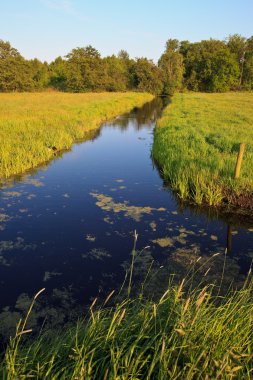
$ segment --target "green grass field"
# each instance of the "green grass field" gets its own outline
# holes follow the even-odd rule
[[[1,380],[42,379],[69,379],[111,380],[144,379],[170,380],[183,379],[187,380],[200,379],[253,379],[253,324],[252,283],[248,281],[240,291],[233,291],[224,298],[212,295],[212,285],[201,289],[187,290],[183,281],[179,286],[171,285],[161,298],[155,302],[144,300],[141,294],[134,299],[127,298],[118,302],[111,296],[116,306],[108,307],[108,299],[98,308],[95,299],[85,320],[81,320],[71,328],[63,329],[57,333],[45,332],[26,340],[30,333],[29,326],[29,310],[28,318],[20,322],[15,336],[11,340],[0,367]]]
[[[83,138],[86,132],[99,127],[101,123],[122,113],[129,111],[135,106],[140,106],[154,97],[150,94],[136,93],[107,93],[75,94],[55,92],[46,92],[42,93],[16,93],[0,94],[0,179],[2,179],[34,167],[52,158],[54,154],[52,147],[56,147],[58,150],[70,148],[73,142],[78,139]]]
[[[223,204],[233,205],[253,210],[253,93],[235,93],[219,94],[187,93],[185,94],[177,94],[172,98],[172,102],[166,109],[156,128],[153,149],[153,156],[166,180],[182,199],[188,199],[197,204],[206,204],[210,206],[215,206]],[[235,166],[240,143],[246,143],[246,152],[243,159],[240,179],[234,180]]]

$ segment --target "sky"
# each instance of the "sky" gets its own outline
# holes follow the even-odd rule
[[[225,39],[228,35],[238,33],[245,37],[253,36],[253,0],[95,0],[0,0],[0,39],[8,41],[27,59],[36,58],[50,62],[58,56],[64,56],[74,48],[92,45],[104,56],[118,53],[122,49],[127,50],[131,58],[145,57],[157,61],[162,53],[166,42],[170,38],[194,42],[209,38],[220,39]]]

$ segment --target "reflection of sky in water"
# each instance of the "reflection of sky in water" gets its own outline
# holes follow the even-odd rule
[[[150,157],[153,134],[154,121],[161,108],[161,104],[152,104],[141,110],[134,110],[129,117],[125,115],[104,126],[96,138],[74,146],[71,150],[49,164],[47,169],[39,170],[34,174],[21,177],[18,182],[5,186],[0,193],[0,265],[1,307],[13,306],[21,293],[31,295],[46,285],[47,295],[52,294],[57,289],[71,289],[77,299],[84,303],[100,291],[107,290],[118,282],[122,282],[123,274],[122,262],[129,260],[133,239],[133,230],[137,230],[139,235],[138,244],[139,248],[149,245],[149,256],[160,261],[167,257],[171,257],[182,266],[189,266],[189,257],[199,251],[203,257],[219,252],[224,255],[225,246],[233,244],[226,258],[237,268],[236,277],[247,271],[251,261],[253,249],[253,226],[246,228],[234,226],[227,237],[228,227],[224,221],[208,217],[203,214],[195,214],[189,209],[183,210],[178,206],[172,193],[163,187],[163,183]]]

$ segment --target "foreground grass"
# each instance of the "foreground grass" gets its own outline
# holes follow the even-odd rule
[[[135,106],[140,106],[153,98],[150,94],[134,93],[113,93],[71,94],[54,92],[50,93],[24,93],[0,94],[0,179],[6,177],[22,172],[48,160],[54,155],[54,150],[68,149],[76,139],[84,137],[85,133],[100,126],[101,123],[122,113],[130,111]]]
[[[0,368],[1,379],[96,379],[204,379],[252,379],[253,373],[253,308],[252,297],[253,283],[248,281],[241,290],[232,292],[224,298],[212,295],[212,286],[186,292],[183,281],[180,286],[171,286],[157,302],[146,301],[140,296],[132,300],[128,298],[117,303],[115,307],[107,307],[106,303],[96,308],[95,301],[90,308],[90,316],[72,328],[54,335],[44,333],[25,342],[29,327],[29,319],[20,324],[15,338],[12,338]]]
[[[166,109],[156,128],[153,149],[153,155],[165,178],[182,199],[189,199],[195,203],[214,206],[226,203],[248,208],[253,210],[253,93],[204,94],[200,93],[190,93],[188,94],[178,94],[173,97],[172,102]],[[235,165],[239,146],[242,142],[246,143],[246,153],[243,160],[241,175],[240,179],[234,180]]]

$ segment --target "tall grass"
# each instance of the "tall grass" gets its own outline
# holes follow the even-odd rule
[[[185,286],[185,279],[178,285],[170,284],[166,292],[156,301],[144,299],[141,291],[133,300],[128,296],[120,300],[113,291],[99,307],[96,298],[89,309],[89,315],[74,326],[51,335],[46,332],[27,340],[29,333],[29,317],[18,324],[16,335],[11,339],[0,368],[1,380],[24,379],[97,379],[187,379],[252,379],[253,373],[253,305],[252,298],[253,282],[248,278],[243,288],[237,291],[232,291],[224,297],[213,295],[213,285],[192,290]],[[112,299],[114,306],[108,306]],[[28,311],[28,317],[31,312],[31,306]],[[129,286],[127,290],[129,296]]]
[[[84,137],[85,133],[100,126],[100,124],[106,120],[124,112],[130,111],[135,106],[140,106],[153,98],[150,94],[127,92],[129,93],[108,93],[76,94],[52,92],[45,92],[43,93],[24,93],[0,94],[0,178],[8,177],[14,174],[20,173],[50,159],[54,154],[55,149],[59,150],[69,148],[74,140]]]
[[[156,128],[153,149],[153,156],[161,169],[165,178],[182,199],[188,198],[195,203],[200,204],[206,203],[211,206],[216,206],[224,202],[253,208],[253,93],[204,94],[200,93],[189,93],[185,94],[178,94],[173,97],[172,102],[166,109]],[[246,143],[246,153],[243,160],[241,175],[239,179],[235,180],[234,176],[237,153],[241,142]]]

